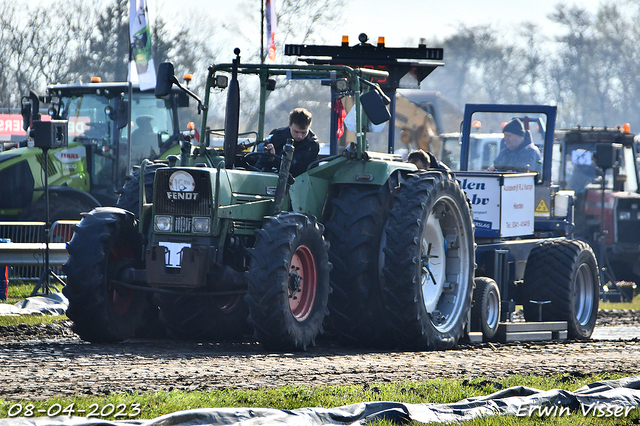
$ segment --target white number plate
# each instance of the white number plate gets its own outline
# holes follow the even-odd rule
[[[172,268],[180,268],[183,254],[182,250],[186,247],[190,248],[191,244],[180,243],[160,242],[159,246],[165,247],[167,249],[165,253],[165,266]]]

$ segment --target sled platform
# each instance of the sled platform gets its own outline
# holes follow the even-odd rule
[[[568,338],[567,321],[555,321],[553,322],[501,322],[496,336],[497,340],[504,343],[518,341],[534,341],[557,340],[565,340]]]
[[[496,337],[490,340],[504,343],[522,341],[541,341],[564,340],[568,338],[567,321],[556,321],[552,322],[500,322]],[[469,342],[475,343],[479,343],[486,341],[483,336],[482,332],[468,332]]]

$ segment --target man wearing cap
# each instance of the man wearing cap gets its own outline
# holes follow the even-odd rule
[[[533,143],[530,138],[525,138],[525,130],[522,123],[519,119],[515,118],[504,126],[503,130],[504,140],[506,147],[498,155],[494,161],[494,166],[489,167],[488,171],[501,170],[526,171],[530,171],[541,172],[541,167],[540,161],[541,155],[539,150]]]
[[[158,154],[158,135],[154,131],[152,124],[154,117],[149,115],[142,115],[137,117],[135,121],[138,128],[132,131],[131,136],[132,143],[131,144],[132,160],[136,165],[146,158],[156,158]]]

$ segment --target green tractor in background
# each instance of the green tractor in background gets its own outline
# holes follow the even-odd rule
[[[69,300],[68,316],[74,323],[74,329],[83,339],[94,342],[119,340],[146,335],[160,326],[172,336],[190,339],[241,339],[250,334],[268,350],[305,350],[327,326],[342,344],[372,347],[399,347],[407,349],[444,349],[454,347],[465,332],[472,298],[474,263],[473,218],[467,199],[456,179],[446,170],[420,170],[393,154],[393,141],[380,152],[371,151],[366,137],[371,126],[394,123],[394,92],[406,74],[420,81],[441,64],[442,49],[398,48],[370,45],[362,35],[360,44],[339,46],[287,45],[286,53],[308,63],[291,65],[241,64],[238,48],[233,63],[210,65],[202,107],[201,145],[197,147],[183,141],[181,155],[169,157],[168,165],[143,161],[142,175],[151,167],[154,180],[150,198],[144,185],[125,186],[122,197],[139,199],[138,215],[123,208],[97,208],[84,216],[68,246],[69,259],[63,268],[69,278],[63,291]],[[301,101],[302,105],[319,105],[330,118],[328,137],[332,150],[294,178],[288,173],[295,147],[286,144],[276,172],[257,170],[256,160],[268,154],[257,149],[264,136],[267,99],[277,84],[288,87],[297,83],[312,85],[312,91],[326,93],[324,102]],[[256,79],[259,92],[257,129],[252,144],[239,144],[240,106],[240,77]],[[206,127],[212,97],[223,89],[227,93],[223,149],[212,147],[211,139],[222,131]],[[356,132],[338,148],[336,101],[352,106]],[[155,95],[167,97],[176,81],[171,63],[161,64]],[[319,135],[320,114],[315,111],[313,128]]]
[[[80,213],[90,211],[93,207],[115,205],[118,197],[116,192],[123,184],[125,178],[144,158],[157,158],[178,153],[180,136],[178,107],[188,106],[188,99],[182,91],[175,91],[163,99],[156,98],[152,92],[143,92],[125,82],[96,82],[88,84],[56,84],[48,87],[46,96],[40,97],[32,91],[29,96],[23,97],[22,110],[25,131],[32,121],[39,119],[41,101],[48,107],[47,115],[54,119],[68,120],[69,145],[48,150],[50,209],[51,222],[62,219],[80,219]],[[44,172],[44,156],[42,150],[33,146],[33,141],[27,142],[27,132],[25,138],[16,148],[0,152],[0,180],[4,183],[0,188],[0,221],[45,221]]]

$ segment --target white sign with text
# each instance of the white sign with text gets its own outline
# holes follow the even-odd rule
[[[471,203],[476,231],[475,235],[481,237],[501,237],[520,236],[533,234],[535,189],[533,174],[467,174],[463,172],[458,172],[456,177]]]

